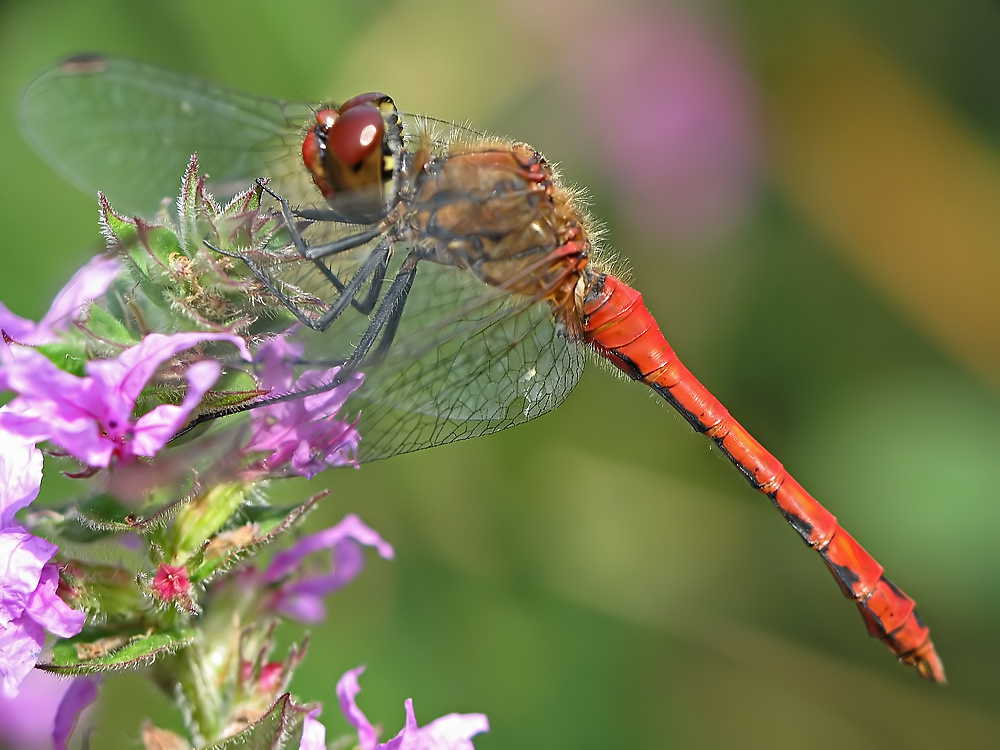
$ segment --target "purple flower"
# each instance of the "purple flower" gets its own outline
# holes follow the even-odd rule
[[[722,236],[744,216],[755,193],[760,169],[760,143],[756,91],[737,46],[699,3],[581,4],[563,0],[530,9],[562,24],[553,59],[561,60],[562,86],[575,105],[586,101],[586,116],[579,118],[579,127],[567,137],[595,158],[610,179],[631,225],[637,232],[696,245]],[[521,9],[525,0],[508,0]]]
[[[410,698],[405,701],[406,717],[404,727],[392,740],[381,744],[377,743],[377,732],[357,705],[355,700],[360,691],[358,678],[365,669],[361,666],[344,674],[338,682],[336,689],[341,709],[350,724],[357,730],[359,747],[363,750],[474,750],[471,738],[476,734],[488,731],[489,727],[487,717],[482,714],[450,714],[440,718],[421,728],[417,724]]]
[[[332,389],[254,410],[251,417],[253,436],[246,448],[246,452],[265,451],[270,454],[265,461],[270,474],[278,473],[278,468],[287,463],[293,472],[302,476],[311,477],[329,467],[356,463],[353,458],[357,450],[359,436],[353,425],[337,419],[337,415],[351,393],[362,384],[362,373],[353,373],[345,382]],[[332,382],[340,368],[335,367],[325,371],[309,370],[294,381],[291,363],[301,354],[301,346],[287,342],[283,336],[260,347],[255,360],[260,367],[261,385],[276,395],[298,391],[303,392]]]
[[[34,666],[44,644],[46,630],[62,637],[71,637],[82,630],[85,615],[65,604],[56,594],[59,578],[57,566],[49,562],[57,550],[57,546],[31,534],[13,521],[16,512],[34,500],[40,488],[42,473],[41,455],[37,448],[18,436],[0,431],[0,557],[0,695],[11,698],[18,694],[19,686]]]
[[[0,531],[14,524],[14,516],[21,509],[29,505],[37,496],[41,486],[43,457],[41,452],[33,443],[19,436],[0,429]],[[0,418],[8,409],[0,406]]]
[[[324,725],[317,719],[320,713],[320,709],[314,709],[308,713],[304,720],[302,733],[299,750],[327,750],[326,741],[326,731]]]
[[[351,514],[333,527],[305,537],[291,548],[275,555],[263,578],[266,584],[278,584],[271,603],[273,609],[299,621],[312,623],[322,621],[326,615],[323,597],[338,590],[353,580],[363,570],[364,560],[362,545],[374,547],[383,559],[392,559],[395,551],[378,533],[363,523],[358,516]],[[316,552],[331,549],[332,570],[303,571],[302,559]]]
[[[32,535],[19,526],[14,525],[0,531],[0,636],[0,679],[2,683],[2,695],[9,698],[17,695],[21,683],[35,665],[44,644],[46,630],[61,637],[70,637],[80,632],[85,620],[84,613],[69,607],[57,595],[59,576],[57,566],[49,562],[58,548],[44,539]]]
[[[177,431],[219,376],[222,366],[214,360],[197,361],[186,369],[187,392],[181,405],[161,404],[137,419],[132,418],[136,399],[161,364],[181,352],[205,341],[231,341],[246,359],[251,358],[242,338],[226,333],[187,332],[172,335],[150,334],[139,344],[124,351],[115,359],[91,361],[86,364],[87,376],[79,377],[60,369],[41,353],[28,347],[9,346],[0,341],[0,383],[19,394],[0,416],[0,427],[34,442],[50,440],[87,465],[93,467],[108,467],[113,459],[126,463],[138,456],[150,457],[156,454]]]
[[[49,310],[37,324],[12,313],[0,302],[0,328],[12,339],[23,344],[39,345],[55,341],[58,337],[56,331],[66,325],[72,315],[88,302],[104,294],[121,269],[121,264],[116,256],[98,255],[93,258],[77,272],[63,289],[58,293]]]
[[[84,677],[69,679],[39,670],[33,670],[22,683],[20,694],[15,698],[0,698],[0,746],[15,748],[51,748],[55,742],[56,748],[64,748],[66,739],[79,715],[96,696],[96,678]]]
[[[54,750],[67,750],[67,742],[82,712],[97,699],[98,677],[85,676],[74,679],[62,699],[56,712],[52,734]]]

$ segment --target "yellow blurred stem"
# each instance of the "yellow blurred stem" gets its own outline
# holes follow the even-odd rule
[[[813,28],[790,36],[791,42],[776,53],[764,104],[769,126],[769,147],[776,180],[795,205],[831,239],[833,246],[955,357],[995,385],[1000,383],[1000,161],[995,150],[958,118],[949,106],[855,29],[839,24]]]

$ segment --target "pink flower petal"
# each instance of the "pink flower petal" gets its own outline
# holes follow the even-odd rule
[[[22,616],[42,578],[42,570],[58,549],[56,545],[31,534],[19,526],[12,526],[0,531],[0,627],[7,627],[10,622]]]
[[[31,615],[33,619],[54,635],[66,638],[71,637],[81,631],[85,620],[85,614],[67,605],[57,594],[59,575],[55,565],[47,565],[43,570],[39,584],[33,593],[26,609]]]
[[[95,677],[85,676],[75,678],[59,704],[54,721],[52,736],[54,750],[67,750],[67,742],[75,727],[80,716],[84,710],[97,699],[99,679]]]
[[[255,410],[251,416],[253,436],[246,448],[247,452],[265,451],[269,453],[266,463],[269,472],[277,474],[284,465],[300,476],[310,477],[332,466],[351,464],[360,438],[353,426],[335,418],[350,394],[363,383],[363,374],[355,373],[333,388]],[[279,337],[260,348],[255,361],[261,376],[261,384],[277,395],[297,391],[305,393],[333,382],[339,371],[337,367],[324,371],[310,369],[294,380],[292,364],[301,353],[301,345],[286,342],[285,337]]]
[[[29,617],[23,616],[11,622],[8,626],[0,628],[0,698],[14,698],[18,696],[20,685],[32,670],[44,645],[45,633],[41,626]]]
[[[213,360],[205,360],[192,364],[184,375],[189,385],[184,399],[180,405],[160,405],[138,419],[133,433],[132,450],[136,455],[152,457],[167,443],[184,423],[189,415],[197,406],[205,394],[217,380],[221,371],[221,365]]]
[[[16,513],[31,503],[38,495],[42,477],[42,454],[32,442],[22,437],[0,429],[0,530],[12,525]],[[0,407],[0,412],[4,411],[7,407]]]
[[[349,722],[356,730],[358,734],[358,743],[361,750],[374,750],[377,743],[377,732],[357,705],[355,699],[360,692],[358,678],[365,670],[365,666],[360,666],[345,673],[337,683],[336,691],[342,712]]]
[[[46,629],[62,637],[73,636],[81,630],[85,619],[84,613],[71,608],[56,595],[59,578],[57,567],[49,561],[57,550],[56,546],[43,539],[33,536],[21,527],[14,525],[0,530],[0,678],[3,696],[10,698],[17,696],[20,684],[33,668],[44,644]]]
[[[262,579],[265,583],[278,585],[273,598],[272,608],[290,618],[309,623],[321,622],[325,615],[324,597],[350,583],[363,570],[364,556],[361,545],[374,547],[383,558],[392,559],[395,551],[378,533],[363,523],[357,515],[350,514],[335,526],[303,538],[291,548],[276,554]],[[328,549],[332,551],[332,570],[319,572],[305,571],[305,557]]]
[[[102,254],[94,257],[78,271],[57,295],[48,311],[39,323],[39,329],[47,330],[54,339],[53,330],[63,327],[69,318],[87,303],[103,295],[117,276],[121,270],[121,262],[116,255]],[[42,342],[36,340],[21,342],[37,344]]]
[[[0,328],[11,338],[23,344],[40,345],[57,340],[57,330],[64,327],[71,316],[87,303],[104,294],[119,272],[122,265],[116,256],[103,254],[94,257],[76,273],[63,289],[58,293],[49,310],[38,323],[17,316],[0,303]]]
[[[320,712],[319,708],[308,713],[304,721],[302,735],[299,750],[327,750],[326,741],[326,731],[325,727],[318,719]]]
[[[360,691],[358,679],[365,667],[359,667],[345,673],[338,682],[336,689],[341,709],[348,721],[358,732],[358,744],[361,750],[474,750],[471,738],[475,735],[489,730],[487,717],[482,714],[449,714],[434,721],[422,729],[418,726],[411,699],[405,701],[405,718],[404,727],[392,740],[378,745],[375,729],[357,706],[356,698]]]
[[[87,362],[87,377],[77,377],[58,368],[41,353],[25,347],[0,345],[2,385],[20,394],[0,414],[0,427],[33,442],[50,440],[89,466],[106,468],[116,456],[124,463],[138,456],[152,456],[166,444],[218,377],[221,365],[211,360],[196,362],[187,369],[188,391],[182,405],[161,405],[134,422],[132,415],[136,399],[158,368],[172,357],[205,341],[227,341],[236,345],[245,359],[251,356],[242,338],[226,333],[187,332],[172,335],[150,334],[139,344],[126,350],[116,359]]]
[[[438,718],[420,730],[422,745],[428,748],[452,748],[459,750],[466,747],[472,750],[471,738],[477,734],[489,731],[489,723],[487,717],[482,713],[463,714],[453,713]]]

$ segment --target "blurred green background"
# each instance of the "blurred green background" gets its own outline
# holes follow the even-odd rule
[[[1000,736],[998,506],[1000,343],[1000,5],[984,0],[799,3],[793,0],[711,2],[371,2],[8,2],[0,3],[0,210],[3,242],[0,298],[19,314],[40,318],[54,293],[99,244],[96,201],[63,182],[26,144],[15,125],[18,94],[39,70],[71,52],[100,51],[136,57],[274,97],[317,100],[383,89],[404,109],[464,121],[529,142],[560,163],[568,180],[588,185],[611,245],[628,258],[636,285],[684,361],[888,569],[890,577],[916,599],[948,669],[949,687],[924,684],[870,637],[817,558],[705,440],[642,389],[593,366],[569,401],[554,413],[517,430],[277,487],[289,503],[328,485],[334,491],[310,523],[318,529],[355,510],[397,548],[396,562],[373,559],[363,577],[330,601],[329,621],[311,632],[311,653],[292,686],[302,698],[325,701],[331,737],[345,728],[334,701],[333,684],[346,669],[367,663],[360,705],[391,737],[403,723],[403,699],[412,697],[421,723],[450,711],[487,712],[493,728],[476,747],[993,747]],[[176,728],[180,720],[139,676],[125,674],[104,686],[94,747],[135,748],[143,716]]]

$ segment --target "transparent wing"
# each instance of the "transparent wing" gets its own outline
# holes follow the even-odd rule
[[[464,270],[425,262],[408,296],[398,332],[385,359],[369,370],[361,366],[366,382],[349,400],[344,413],[349,419],[360,413],[358,429],[362,437],[359,460],[368,461],[493,432],[527,421],[556,408],[576,385],[585,363],[584,349],[563,337],[548,305],[489,287]],[[367,317],[349,309],[336,325],[322,333],[303,331],[307,358],[316,362],[343,360],[350,353],[367,324]]]
[[[176,197],[181,175],[192,153],[198,152],[203,172],[210,176],[212,193],[223,200],[259,177],[276,171],[287,182],[294,174],[300,181],[306,178],[291,163],[300,138],[300,124],[309,117],[310,108],[303,104],[290,104],[242,93],[211,82],[127,59],[91,56],[71,58],[43,73],[25,90],[20,109],[20,120],[26,136],[41,154],[73,183],[87,192],[104,191],[115,207],[130,214],[152,215],[165,197]],[[300,194],[302,189],[285,185],[284,190]]]
[[[208,81],[127,59],[79,56],[45,71],[25,92],[19,115],[28,139],[59,170],[85,191],[103,191],[119,211],[149,216],[157,210],[164,197],[173,197],[191,154],[197,152],[213,193],[222,200],[264,175],[295,208],[322,203],[299,158],[303,122],[310,118],[312,108],[242,93]],[[556,407],[575,386],[584,364],[581,348],[562,338],[548,306],[488,287],[467,271],[424,262],[407,300],[400,326],[385,360],[365,372],[365,382],[348,403],[346,414],[360,414],[361,460],[371,460],[499,430],[531,419]],[[307,367],[346,360],[368,325],[369,317],[351,308],[322,334],[305,330]],[[316,266],[292,254],[265,270],[293,298],[318,311],[335,291]],[[409,137],[443,151],[456,137],[483,137],[463,127],[413,115],[403,115]],[[305,231],[310,243],[323,242],[358,231],[358,226],[320,221]],[[369,245],[324,261],[345,282],[370,249]],[[390,278],[406,251],[399,247]]]

